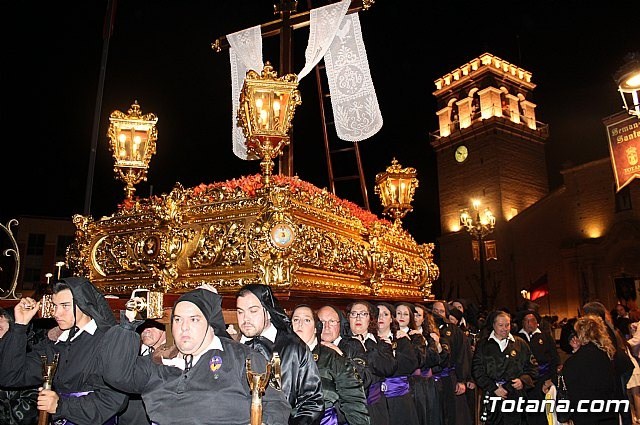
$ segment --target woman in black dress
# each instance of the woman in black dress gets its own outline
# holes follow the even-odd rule
[[[592,315],[587,315],[576,320],[574,327],[579,344],[579,348],[565,361],[561,374],[563,375],[572,408],[576,409],[582,400],[582,408],[588,408],[590,400],[602,400],[606,401],[615,399],[615,374],[612,360],[615,352],[615,348],[607,334],[606,326],[600,317]],[[616,425],[619,420],[619,415],[614,411],[601,411],[581,412],[575,411],[571,417],[574,425]]]

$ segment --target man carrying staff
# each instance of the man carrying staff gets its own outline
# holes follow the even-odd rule
[[[140,347],[140,337],[136,332],[135,311],[126,311],[127,317],[121,319],[121,326],[112,327],[106,336],[110,348],[103,353],[106,382],[123,391],[134,393],[141,393],[147,413],[152,422],[158,425],[186,424],[195,425],[245,425],[250,422],[251,392],[247,378],[246,359],[250,359],[252,371],[261,374],[265,371],[267,361],[261,354],[231,339],[227,333],[222,312],[222,299],[210,285],[204,286],[181,295],[174,305],[171,317],[172,332],[177,352],[173,358],[138,355]],[[289,416],[290,406],[281,392],[267,386],[262,402],[262,422],[266,424],[286,424]]]
[[[28,297],[22,298],[14,308],[15,323],[0,341],[0,385],[11,387],[43,385],[43,368],[41,356],[46,356],[48,363],[52,362],[56,353],[60,355],[51,390],[41,389],[38,399],[38,409],[50,413],[52,419],[68,425],[79,424],[116,424],[116,415],[126,404],[127,396],[108,386],[103,379],[103,366],[99,359],[104,347],[104,334],[116,322],[113,314],[102,294],[84,277],[68,277],[54,284],[52,297],[54,318],[62,332],[56,341],[45,339],[32,347],[31,351],[27,352],[27,326],[39,310],[40,302]]]
[[[322,417],[324,409],[324,403],[320,373],[309,348],[292,329],[290,320],[278,303],[270,287],[262,284],[247,284],[240,289],[236,296],[236,303],[238,324],[242,334],[241,342],[249,345],[270,360],[276,351],[281,359],[282,373],[281,385],[282,393],[288,398],[291,415],[287,423],[294,425],[309,425],[318,423]]]

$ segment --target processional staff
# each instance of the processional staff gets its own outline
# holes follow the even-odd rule
[[[275,352],[272,358],[267,364],[266,369],[264,373],[259,373],[251,369],[251,361],[248,357],[246,360],[246,372],[247,378],[251,392],[251,397],[250,425],[262,425],[262,399],[270,380],[273,375],[278,390],[281,386],[281,379],[280,372],[281,368],[279,354]]]
[[[52,363],[48,363],[48,360],[46,356],[41,356],[42,365],[43,383],[43,389],[48,390],[52,389],[53,376],[54,377],[57,367],[59,359],[59,353],[55,353]],[[49,413],[45,410],[40,410],[39,415],[38,425],[48,425],[49,421]]]

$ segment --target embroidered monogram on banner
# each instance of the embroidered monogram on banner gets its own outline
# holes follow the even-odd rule
[[[370,73],[359,20],[357,14],[346,15],[351,0],[343,0],[334,4],[310,10],[310,32],[305,57],[305,65],[298,75],[298,81],[307,75],[320,60],[324,57],[337,133],[340,139],[354,142],[364,140],[377,133],[382,126],[382,118]],[[229,41],[232,83],[232,119],[233,153],[243,159],[258,159],[247,155],[244,134],[238,125],[236,116],[239,105],[239,95],[247,70],[252,69],[259,73],[263,69],[262,50],[262,42],[260,26],[250,28],[226,36]]]
[[[371,77],[358,15],[354,14],[344,17],[339,30],[329,50],[324,57],[331,96],[334,117],[337,133],[340,139],[354,142],[364,140],[377,133],[382,126],[382,117]]]

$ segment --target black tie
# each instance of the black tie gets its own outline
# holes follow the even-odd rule
[[[193,367],[193,356],[192,354],[188,354],[184,356],[185,366],[185,367],[184,371],[187,372]]]
[[[264,356],[266,360],[270,360],[272,356],[273,350],[273,343],[266,338],[261,336],[257,336],[250,340],[245,341],[245,345],[247,345],[251,347],[255,350],[259,352]]]

